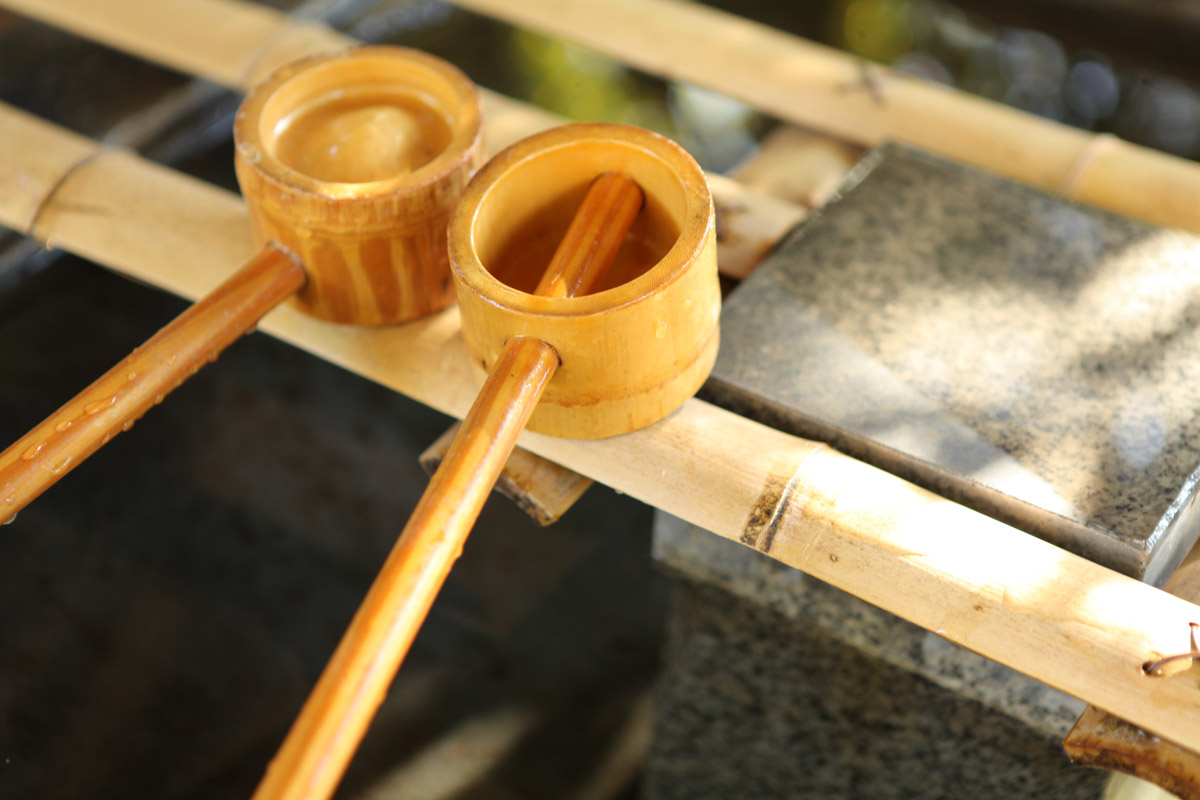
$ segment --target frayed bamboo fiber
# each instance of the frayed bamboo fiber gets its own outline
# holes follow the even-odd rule
[[[577,441],[524,433],[519,442],[528,449],[724,537],[744,543],[963,646],[1093,704],[1189,749],[1200,749],[1200,684],[1193,680],[1143,677],[1140,666],[1154,654],[1186,651],[1192,621],[1200,620],[1200,607],[1099,566],[820,445],[773,430],[694,399],[677,412],[643,430],[601,440]],[[0,186],[26,186],[18,198],[0,202],[0,222],[20,229],[42,205],[38,229],[55,243],[133,277],[192,298],[204,293],[254,252],[244,208],[236,196],[123,153],[103,153],[72,172],[47,203],[32,184],[47,190],[57,182],[50,172],[26,167],[24,147],[0,147]],[[262,330],[447,413],[463,415],[477,387],[454,308],[414,323],[376,330],[322,323],[285,308],[264,317]],[[0,140],[38,142],[37,164],[71,165],[80,138],[0,105]]]

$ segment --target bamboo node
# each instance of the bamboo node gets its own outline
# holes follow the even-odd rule
[[[1100,133],[1092,136],[1083,148],[1065,175],[1058,188],[1058,193],[1068,199],[1074,199],[1075,193],[1085,172],[1089,169],[1101,153],[1120,143],[1121,139],[1110,133]]]
[[[44,237],[37,234],[36,230],[44,214],[54,201],[56,195],[71,177],[102,155],[121,150],[128,149],[100,145],[94,149],[84,154],[71,163],[54,181],[39,200],[22,232],[27,236],[39,241],[49,249],[49,233]]]
[[[846,95],[863,91],[868,95],[874,104],[881,107],[888,105],[883,88],[883,79],[893,74],[866,59],[858,59],[856,64],[857,76],[855,80],[836,85],[835,90],[836,95]]]

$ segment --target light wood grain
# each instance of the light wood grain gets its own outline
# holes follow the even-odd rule
[[[125,51],[136,52],[151,60],[166,64],[226,86],[246,87],[265,76],[270,70],[304,55],[344,47],[354,41],[326,28],[293,20],[266,6],[234,0],[201,0],[197,2],[165,2],[161,0],[124,0],[120,3],[91,0],[4,0],[6,8]],[[305,38],[292,31],[308,31],[309,46],[298,46],[294,43]]]
[[[776,116],[866,146],[889,140],[904,142],[1073,199],[1153,223],[1200,232],[1200,165],[1107,136],[1103,138],[974,96],[887,70],[840,52],[697,3],[672,0],[459,0],[459,5],[528,28],[584,44],[648,72],[720,91]]]
[[[586,442],[525,433],[519,441],[528,449],[724,537],[750,541],[770,555],[963,646],[1107,710],[1151,732],[1194,750],[1200,747],[1200,682],[1147,679],[1139,668],[1152,654],[1186,650],[1190,621],[1200,620],[1200,607],[1096,565],[859,462],[695,400],[643,431]],[[43,216],[46,233],[63,246],[132,277],[193,298],[208,290],[255,252],[244,210],[238,197],[130,156],[115,153],[90,162],[63,185]],[[477,383],[461,336],[457,308],[384,330],[334,326],[282,308],[264,318],[259,329],[452,415],[461,416],[470,405]],[[77,145],[77,138],[0,105],[0,130],[32,126],[46,154]],[[0,174],[13,174],[23,154],[0,148]],[[22,226],[27,215],[0,218],[4,225]]]

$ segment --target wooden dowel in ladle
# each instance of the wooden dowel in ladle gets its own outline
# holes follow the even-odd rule
[[[560,363],[552,346],[536,339],[517,337],[506,343],[451,446],[256,791],[255,800],[322,800],[332,795],[414,639],[529,416]],[[593,182],[536,291],[555,298],[587,293],[612,261],[643,202],[642,191],[632,179],[621,173],[604,173]]]
[[[187,310],[0,455],[0,521],[9,522],[24,507],[120,432],[129,429],[145,412],[257,324],[265,314],[305,286],[305,271],[288,253],[268,245],[227,280]]]

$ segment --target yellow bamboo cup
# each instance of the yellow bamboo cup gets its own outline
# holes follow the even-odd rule
[[[373,325],[399,323],[445,307],[454,301],[444,240],[448,219],[469,178],[483,159],[482,118],[477,90],[461,72],[436,57],[406,48],[374,46],[310,58],[280,69],[246,96],[235,121],[236,169],[258,243],[274,242],[293,252],[305,266],[309,282],[293,301],[306,313],[334,322]]]
[[[471,182],[449,226],[450,255],[467,346],[484,370],[490,370],[509,338],[521,336],[548,342],[562,361],[528,424],[533,431],[574,438],[599,438],[634,430],[664,417],[693,395],[710,372],[717,352],[720,297],[717,273],[713,206],[704,174],[687,152],[670,140],[646,130],[617,124],[591,123],[559,127],[527,138],[494,157]],[[566,298],[537,297],[532,291],[586,191],[599,174],[612,171],[628,174],[643,189],[645,205],[603,281],[592,294]]]

